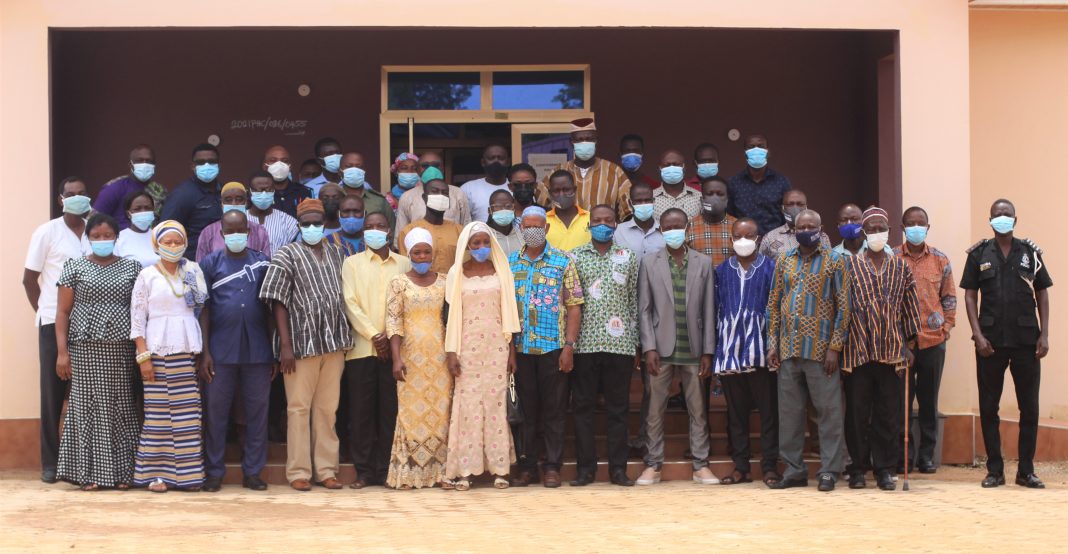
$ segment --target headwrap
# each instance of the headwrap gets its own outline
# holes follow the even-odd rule
[[[325,215],[325,210],[322,202],[317,199],[308,198],[299,203],[296,210],[298,219],[306,213],[317,213]]]
[[[208,290],[202,272],[197,264],[183,257],[178,262],[178,271],[184,290],[184,299],[187,306],[193,308],[197,316],[208,298]],[[188,243],[187,232],[182,224],[173,220],[165,220],[152,229],[151,242],[154,250],[158,250],[159,241],[168,234],[178,234]]]
[[[419,157],[412,153],[405,152],[398,155],[390,166],[391,172],[397,172],[398,167],[401,162],[410,160],[418,162],[419,161]]]
[[[583,131],[596,131],[595,123],[593,118],[581,118],[570,121],[571,126],[570,131],[572,133]]]
[[[182,224],[174,220],[165,220],[156,225],[152,230],[151,239],[151,243],[153,250],[158,250],[159,239],[168,234],[175,233],[179,234],[188,244],[187,232]]]
[[[421,243],[425,243],[433,248],[433,242],[431,233],[426,229],[419,227],[413,227],[406,235],[404,241],[405,251],[410,252],[413,246]]]
[[[431,166],[426,168],[423,172],[421,176],[421,181],[424,183],[428,182],[432,180],[443,180],[444,177],[441,171],[437,167]]]
[[[247,189],[241,182],[231,181],[222,186],[220,191],[220,195],[225,194],[230,190],[237,189],[247,193]]]
[[[886,211],[881,208],[874,206],[872,206],[864,210],[862,218],[862,224],[867,222],[871,218],[879,217],[888,223],[889,221],[888,215]]]
[[[536,205],[531,205],[523,210],[520,219],[524,219],[529,216],[537,216],[543,220],[547,221],[547,213],[543,207]]]
[[[491,255],[490,260],[499,279],[501,298],[500,305],[502,326],[501,330],[505,341],[512,341],[511,335],[521,331],[516,300],[514,279],[507,256],[498,243],[491,229],[485,222],[475,221],[466,225],[461,233],[457,242],[457,249],[463,248],[463,253],[458,254],[447,275],[446,286],[446,301],[449,305],[445,342],[445,352],[461,353],[462,342],[463,310],[462,294],[465,277],[463,273],[463,262],[471,257],[467,247],[472,235],[485,232],[490,238]]]

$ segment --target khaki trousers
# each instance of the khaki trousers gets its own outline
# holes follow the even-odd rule
[[[340,381],[344,366],[344,353],[340,351],[320,356],[298,359],[294,373],[284,375],[288,415],[286,478],[290,482],[300,479],[311,479],[314,471],[315,482],[321,482],[336,475],[339,463],[339,440],[334,427],[340,394]]]

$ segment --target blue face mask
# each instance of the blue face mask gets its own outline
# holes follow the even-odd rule
[[[79,195],[71,196],[62,199],[63,209],[64,213],[80,216],[86,216],[91,209],[90,200],[89,196]]]
[[[491,253],[491,248],[487,246],[483,247],[469,250],[471,254],[472,258],[479,262],[485,262],[489,257]]]
[[[111,256],[114,250],[115,242],[114,240],[105,240],[101,241],[90,241],[90,243],[93,254],[99,257],[107,257]]]
[[[412,268],[417,274],[424,275],[429,272],[431,264],[430,262],[423,262],[417,263],[413,262],[411,265]]]
[[[917,246],[925,242],[928,230],[925,226],[912,226],[904,228],[904,233],[907,241],[912,244]]]
[[[265,210],[269,208],[274,204],[275,198],[274,192],[270,191],[264,191],[260,192],[251,192],[251,201],[258,209]]]
[[[661,179],[665,184],[674,185],[680,183],[683,178],[683,168],[678,166],[668,166],[660,169]]]
[[[747,159],[747,164],[751,167],[757,169],[765,167],[767,164],[767,160],[768,150],[760,147],[754,147],[745,151]]]
[[[631,172],[635,171],[642,165],[642,154],[634,153],[629,153],[621,155],[621,164],[624,169]]]
[[[384,231],[371,229],[373,230],[364,230],[364,240],[367,247],[373,250],[378,250],[385,246],[387,242],[388,234]]]
[[[133,226],[142,231],[147,231],[154,221],[155,219],[155,214],[151,211],[147,211],[145,212],[139,212],[130,214],[129,220]]]
[[[847,224],[843,224],[838,227],[839,232],[843,239],[848,240],[853,240],[861,237],[862,224],[848,223]]]
[[[301,235],[304,242],[310,245],[315,245],[322,241],[324,233],[324,225],[313,225],[308,227],[301,227]]]
[[[664,231],[662,232],[665,242],[670,248],[677,249],[681,247],[685,240],[685,229],[674,229],[672,230]]]
[[[248,240],[248,233],[235,233],[224,235],[224,241],[227,248],[230,252],[237,253],[244,251],[246,249]]]
[[[362,187],[365,182],[365,172],[363,169],[356,167],[349,167],[344,170],[342,174],[342,180],[344,185],[354,188]]]
[[[500,210],[492,212],[492,219],[497,225],[504,226],[511,225],[515,219],[515,215],[513,210]]]
[[[233,205],[223,204],[222,208],[224,214],[229,211],[238,211],[242,213],[247,213],[247,207],[244,205]]]
[[[151,163],[132,163],[133,172],[132,173],[137,180],[141,182],[146,182],[154,176],[155,169],[155,165]]]
[[[208,163],[207,164],[197,165],[195,168],[195,174],[198,180],[205,183],[213,182],[218,176],[219,168],[218,164]]]
[[[990,223],[995,232],[1002,234],[1006,234],[1014,230],[1015,218],[1007,216],[998,216],[990,219]]]
[[[584,161],[591,159],[594,155],[596,151],[596,142],[588,141],[573,144],[574,153],[577,158]]]
[[[365,218],[361,217],[342,217],[338,220],[343,231],[350,234],[354,234],[363,230]]]
[[[331,173],[337,173],[339,169],[342,156],[341,154],[332,154],[322,158],[323,164],[325,170]]]
[[[697,175],[701,178],[707,178],[715,176],[718,174],[719,166],[718,162],[710,162],[706,163],[699,163],[697,166]]]
[[[403,173],[398,173],[397,176],[398,185],[404,189],[410,189],[420,182],[419,174],[412,172],[405,172]]]
[[[646,204],[639,204],[633,205],[633,212],[635,218],[641,221],[646,221],[653,217],[655,209],[655,205],[651,203]]]
[[[602,243],[610,242],[614,236],[615,228],[606,224],[598,224],[589,228],[594,241]]]

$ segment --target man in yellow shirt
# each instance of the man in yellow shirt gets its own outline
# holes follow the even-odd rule
[[[349,448],[357,476],[352,488],[384,483],[387,475],[398,409],[396,383],[393,377],[389,341],[385,334],[388,283],[393,276],[405,273],[411,268],[408,258],[392,252],[389,221],[383,213],[376,212],[366,215],[364,229],[365,250],[347,258],[342,266],[342,285],[346,314],[353,333],[354,347],[347,352],[344,373],[348,399]]]
[[[591,234],[589,229],[590,217],[589,212],[576,204],[576,187],[573,175],[568,171],[561,169],[551,174],[549,180],[549,193],[553,208],[547,214],[547,232],[546,237],[550,245],[564,251],[569,251],[591,241]]]

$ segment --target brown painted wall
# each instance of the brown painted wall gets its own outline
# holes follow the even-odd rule
[[[222,178],[243,180],[257,167],[265,147],[279,142],[289,148],[296,163],[310,156],[315,139],[328,135],[338,138],[346,149],[364,151],[370,176],[378,175],[378,116],[380,109],[380,65],[591,63],[592,103],[601,131],[601,153],[614,159],[619,136],[630,131],[644,135],[649,169],[663,149],[673,147],[688,151],[705,139],[720,145],[723,173],[732,174],[743,168],[742,146],[725,139],[728,128],[768,134],[773,166],[787,174],[796,187],[809,191],[810,205],[827,216],[846,199],[863,204],[877,199],[875,59],[892,52],[895,32],[692,29],[517,29],[156,30],[135,31],[52,31],[52,108],[53,182],[69,174],[81,174],[95,187],[123,171],[129,147],[142,140],[156,146],[159,180],[171,187],[188,175],[189,150],[212,133],[221,135]],[[305,136],[285,136],[277,131],[230,130],[232,120],[270,118],[308,121]],[[313,93],[304,99],[295,92],[300,83],[310,84]]]

